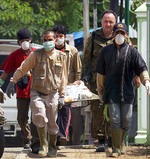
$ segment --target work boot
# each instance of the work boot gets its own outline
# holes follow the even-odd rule
[[[37,127],[39,137],[40,141],[40,152],[39,150],[38,155],[43,157],[47,155],[47,148],[48,150],[47,143],[46,131],[46,127],[41,127],[43,128]]]
[[[57,134],[52,134],[54,135],[50,134],[49,135],[49,139],[48,152],[48,156],[51,157],[57,157],[57,149],[56,145],[57,139]]]
[[[35,154],[38,154],[40,150],[40,148],[39,147],[35,147],[31,149],[33,150],[31,152]]]
[[[31,141],[30,140],[26,140],[25,142],[24,140],[24,149],[30,149]]]
[[[116,158],[120,156],[120,149],[116,148],[113,148],[112,154],[109,156],[112,157]]]
[[[32,137],[31,144],[32,142],[31,147],[32,153],[38,154],[38,153],[40,150],[40,143],[39,136],[37,139],[34,135],[34,138],[32,135]],[[37,131],[37,133],[38,133],[38,132]]]
[[[96,152],[105,152],[105,139],[98,139],[98,144],[99,142],[97,149],[96,147]]]
[[[121,154],[125,154],[126,152],[125,140],[126,134],[127,131],[124,131],[122,128],[122,132],[121,145]]]
[[[121,152],[120,153],[121,145],[121,140],[122,134],[121,129],[112,129],[112,138],[113,150],[111,155],[109,156],[112,157],[116,157],[120,156]]]
[[[66,146],[67,144],[67,138],[65,137],[59,137],[58,140],[61,146]]]

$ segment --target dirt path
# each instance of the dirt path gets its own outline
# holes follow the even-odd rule
[[[86,146],[67,147],[61,147],[61,150],[58,150],[58,155],[57,159],[113,159],[110,157],[109,156],[111,152],[111,149],[109,148],[106,149],[106,152],[102,153],[99,153],[95,152],[95,147],[86,145]],[[128,146],[126,155],[122,155],[117,159],[150,159],[150,147],[136,146]],[[41,158],[36,155],[31,153],[30,150],[24,150],[21,148],[5,148],[5,151],[3,156],[2,159],[36,159]],[[48,157],[44,157],[44,159],[48,159]]]

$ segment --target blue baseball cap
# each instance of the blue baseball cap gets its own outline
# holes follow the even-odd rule
[[[128,31],[127,27],[125,23],[123,23],[119,22],[121,23],[116,23],[113,28],[113,32],[119,31],[119,30],[124,32],[127,33]]]

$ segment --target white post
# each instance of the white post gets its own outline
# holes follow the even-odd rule
[[[149,53],[150,55],[150,29],[149,31],[150,27],[150,0],[146,0],[147,12],[147,61],[148,69],[149,67],[150,68],[150,56]],[[147,121],[148,119],[147,124],[147,136],[145,146],[149,146],[150,144],[150,124],[149,126],[150,122],[150,107],[149,109],[150,105],[150,97],[148,97],[147,100]],[[150,74],[150,69],[149,72]]]
[[[84,34],[84,49],[85,47],[85,46],[87,39],[89,35],[89,0],[83,0],[83,20]]]
[[[97,28],[97,0],[94,0],[93,7],[93,22],[94,30],[98,29]]]
[[[135,138],[135,143],[144,144],[146,142],[147,132],[147,121],[148,123],[147,116],[147,109],[148,105],[147,100],[147,93],[145,88],[142,84],[138,90],[138,125],[137,136]],[[135,12],[137,17],[138,37],[138,50],[141,55],[146,62],[147,62],[147,10],[146,3],[144,3],[138,8],[137,8]]]

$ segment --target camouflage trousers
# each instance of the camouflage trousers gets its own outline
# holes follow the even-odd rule
[[[101,139],[111,137],[111,134],[110,121],[108,121],[106,120],[106,116],[104,115],[104,111],[105,105],[100,105],[100,103],[101,102],[98,101],[94,102],[91,106],[92,117],[91,122],[91,136],[94,138],[99,138]]]
[[[110,121],[106,120],[106,116],[104,115],[105,105],[100,105],[100,101],[98,100],[91,104],[91,112],[92,116],[91,123],[91,137],[96,138],[102,139],[104,138],[108,139],[108,137],[111,137],[111,134]],[[96,82],[91,84],[90,85],[91,89],[90,89],[93,93],[97,94],[96,89]],[[107,109],[107,113],[108,115],[108,111]]]

